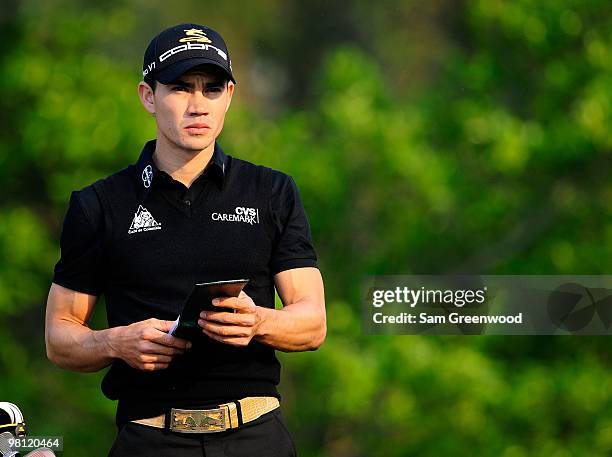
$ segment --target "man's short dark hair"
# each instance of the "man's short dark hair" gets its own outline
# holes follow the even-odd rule
[[[150,86],[154,93],[156,88],[157,82],[155,79],[151,79],[145,78],[144,81],[145,82]]]

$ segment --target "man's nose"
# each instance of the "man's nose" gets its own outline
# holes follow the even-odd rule
[[[208,114],[209,110],[209,102],[202,91],[196,90],[191,93],[189,99],[188,110],[188,114],[193,115],[204,115]]]

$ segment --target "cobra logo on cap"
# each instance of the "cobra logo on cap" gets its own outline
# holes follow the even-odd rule
[[[193,29],[184,30],[186,37],[180,39],[179,42],[194,42],[209,43],[213,42],[208,38],[203,30],[199,29],[191,28]]]

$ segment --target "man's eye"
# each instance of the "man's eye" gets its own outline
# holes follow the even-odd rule
[[[214,93],[220,93],[222,92],[222,88],[220,87],[211,87],[207,89],[207,92]]]
[[[187,89],[186,87],[180,86],[174,86],[172,89],[172,91],[186,91]]]

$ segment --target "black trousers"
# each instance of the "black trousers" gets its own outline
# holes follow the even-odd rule
[[[215,433],[188,433],[166,432],[161,429],[130,422],[121,428],[107,457],[226,457],[295,457],[297,454],[293,440],[286,426],[279,407],[255,420],[245,424],[241,428]]]

